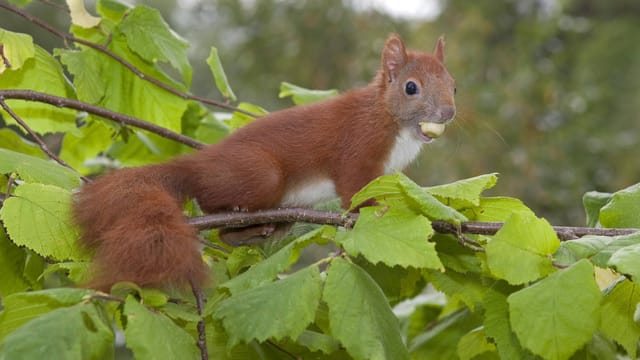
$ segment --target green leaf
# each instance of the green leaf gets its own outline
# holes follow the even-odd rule
[[[464,308],[444,315],[438,319],[422,333],[414,337],[410,342],[410,349],[412,358],[417,359],[455,359],[457,356],[457,345],[464,335],[481,324],[479,316],[469,311],[469,309]]]
[[[479,273],[483,271],[481,259],[476,252],[468,248],[461,246],[459,241],[451,235],[435,234],[430,241],[436,242],[436,250],[440,259],[447,270],[450,269],[460,273]]]
[[[44,276],[60,271],[67,275],[70,280],[77,284],[83,284],[88,283],[91,279],[91,271],[92,269],[89,262],[85,261],[86,262],[71,261],[73,262],[60,262],[53,264],[49,264],[45,270],[42,274]]]
[[[131,7],[127,4],[118,0],[99,0],[96,5],[96,9],[99,14],[103,16],[103,23],[105,18],[114,21],[119,21]]]
[[[603,333],[611,338],[624,347],[632,360],[636,358],[638,340],[640,339],[640,324],[634,321],[634,315],[637,306],[640,301],[640,286],[632,282],[625,278],[614,284],[612,289],[605,294],[602,304],[602,316],[599,329]]]
[[[426,284],[422,273],[423,270],[411,267],[405,268],[398,266],[390,267],[382,263],[372,264],[362,257],[358,257],[352,260],[357,265],[367,272],[374,280],[383,291],[388,300],[392,303],[403,300],[417,295],[423,289]]]
[[[192,74],[192,69],[189,63],[187,54],[188,42],[181,38],[174,32],[169,27],[162,17],[158,10],[141,5],[139,5],[132,9],[120,23],[118,27],[126,37],[129,48],[134,52],[147,61],[153,63],[159,61],[164,62],[168,62],[182,75],[184,83],[190,85]]]
[[[220,285],[221,287],[229,290],[232,295],[270,283],[278,274],[285,271],[294,263],[295,263],[300,255],[300,249],[312,242],[318,241],[324,237],[332,237],[335,233],[335,229],[331,227],[321,227],[298,238],[281,249],[265,260],[260,262],[241,274],[230,280]]]
[[[15,70],[7,69],[0,77],[0,89],[30,89],[61,97],[73,98],[72,90],[63,74],[63,70],[59,62],[42,48],[35,46],[35,56],[27,59],[21,68]],[[40,134],[59,132],[71,132],[76,130],[75,117],[75,111],[43,103],[21,100],[10,99],[5,102],[24,121],[36,132]],[[0,114],[7,124],[17,124],[13,118],[4,110],[0,110]]]
[[[546,220],[516,212],[512,214],[503,226],[486,246],[486,254],[488,266],[492,274],[498,278],[507,280],[511,284],[521,284],[534,281],[554,271],[551,255],[558,249],[560,243],[555,232]]]
[[[584,258],[589,259],[605,249],[613,240],[613,238],[604,236],[596,236],[588,235],[581,238],[570,241],[562,242],[558,251],[554,256],[555,261],[556,261],[563,265],[570,265],[579,260]],[[610,253],[604,262],[594,261],[594,265],[598,266],[605,267],[611,254]]]
[[[614,252],[611,256],[608,262],[608,265],[613,266],[617,271],[617,272],[631,276],[634,282],[640,282],[640,260],[640,244],[629,245]]]
[[[193,151],[193,149],[172,140],[167,139],[151,132],[134,130],[131,134],[134,136],[129,136],[125,142],[118,141],[112,144],[108,151],[108,156],[118,160],[117,165],[128,167],[145,165],[152,163],[165,162],[185,152]]]
[[[602,268],[606,268],[610,265],[609,261],[613,254],[626,248],[630,248],[640,244],[640,233],[634,233],[634,234],[611,237],[601,236],[586,236],[582,238],[562,243],[562,248],[570,253],[574,260],[585,258],[590,259],[593,264]]]
[[[0,61],[0,76],[8,68],[12,70],[16,70],[21,68],[27,60],[33,58],[35,55],[35,50],[32,37],[30,35],[13,32],[0,28],[0,58],[7,60],[3,61]]]
[[[149,288],[142,288],[140,293],[141,297],[141,302],[150,307],[160,307],[166,304],[169,300],[169,296],[165,293],[157,289]]]
[[[433,234],[430,222],[423,216],[378,206],[362,208],[353,230],[340,233],[338,240],[349,254],[353,256],[361,255],[374,264],[381,262],[389,266],[395,266],[437,269],[443,268],[435,250],[435,244],[427,241]]]
[[[42,277],[43,272],[47,265],[46,263],[46,259],[38,255],[32,251],[27,251],[27,255],[24,270],[24,276],[30,283],[32,288],[39,291],[42,287]]]
[[[613,340],[598,332],[596,332],[592,339],[581,349],[570,358],[573,359],[586,359],[609,360],[614,360],[627,359],[628,357],[624,356],[619,348]]]
[[[512,330],[509,318],[509,309],[507,301],[507,295],[498,288],[492,287],[486,291],[484,299],[483,307],[485,311],[484,324],[486,335],[492,338],[496,345],[497,351],[501,358],[506,359],[520,359],[524,357],[524,352],[515,334]]]
[[[525,215],[531,215],[535,214],[518,199],[506,197],[489,197],[480,199],[480,206],[465,210],[463,212],[470,220],[475,221],[500,222],[504,222],[514,213],[522,213]]]
[[[2,227],[0,227],[0,295],[4,297],[8,295],[28,289],[30,284],[24,276],[25,265],[27,255],[24,249],[17,246],[8,239]]]
[[[466,217],[452,208],[443,204],[432,195],[419,186],[405,175],[401,173],[397,173],[399,185],[405,194],[412,200],[413,200],[422,214],[433,220],[441,220],[457,224],[468,220]]]
[[[308,89],[286,82],[282,82],[280,86],[279,98],[291,97],[295,105],[298,105],[316,102],[330,98],[338,95],[338,91],[334,89],[328,90],[314,90]]]
[[[476,328],[462,337],[459,342],[457,348],[457,352],[461,360],[470,360],[487,352],[491,352],[492,353],[496,351],[496,347],[493,343],[489,343],[486,336],[483,328]]]
[[[106,151],[112,143],[112,129],[100,120],[90,120],[87,124],[81,128],[78,134],[74,134],[68,133],[64,136],[60,153],[60,157],[64,160],[77,171],[84,173],[89,173],[92,169],[92,161],[101,153]]]
[[[61,288],[28,292],[16,293],[3,298],[3,311],[0,315],[0,341],[14,330],[33,319],[58,308],[74,305],[82,301],[88,295],[93,292],[85,289]]]
[[[102,359],[114,357],[114,334],[111,326],[97,305],[92,303],[84,303],[73,306],[58,309],[38,317],[20,327],[5,337],[0,346],[0,356],[4,359],[46,359],[53,357],[64,359]]]
[[[14,152],[39,158],[45,158],[46,156],[40,148],[35,144],[27,140],[16,132],[9,128],[0,129],[0,152],[4,149],[12,149]],[[4,169],[8,167],[3,161],[0,161],[0,168]],[[0,155],[0,159],[2,159],[3,155]]]
[[[434,220],[443,220],[455,223],[468,220],[465,216],[459,213],[454,209],[445,205],[438,200],[402,173],[396,172],[395,174],[380,176],[369,183],[352,197],[349,211],[353,210],[359,205],[371,199],[375,199],[380,204],[387,205],[398,210],[406,210],[420,213]]]
[[[246,268],[257,264],[264,260],[264,257],[261,252],[255,247],[244,246],[234,248],[227,258],[226,261],[227,271],[231,277],[237,276],[240,272],[242,270]]]
[[[225,73],[216,47],[211,47],[210,54],[206,61],[209,66],[212,73],[214,77],[216,85],[219,91],[220,91],[224,98],[232,101],[236,101],[237,99],[229,83]]]
[[[428,271],[428,278],[433,284],[435,288],[453,298],[461,301],[474,312],[476,305],[482,303],[484,297],[487,290],[486,284],[483,284],[479,275],[475,274],[462,274],[448,269],[444,272],[438,271]]]
[[[399,184],[399,175],[398,173],[391,175],[383,175],[373,180],[352,197],[350,207],[346,210],[350,211],[354,209],[359,205],[373,198],[382,204],[394,204],[401,200],[406,202],[407,196],[403,191]]]
[[[102,75],[101,69],[105,61],[102,55],[96,51],[86,49],[82,50],[54,49],[54,54],[60,58],[60,62],[65,65],[68,70],[73,75],[73,83],[76,89],[78,99],[91,104],[97,104],[102,100],[106,93],[105,80]]]
[[[53,162],[37,158],[27,155],[0,148],[0,173],[17,173],[24,181],[29,182],[41,183],[54,185],[69,190],[73,189],[80,185],[79,173]]]
[[[480,196],[483,191],[492,188],[496,183],[498,178],[497,173],[492,173],[461,180],[452,183],[424,188],[427,192],[441,199],[445,199],[456,204],[456,205],[448,204],[455,208],[459,209],[464,206],[480,206]]]
[[[599,223],[600,212],[601,208],[607,204],[612,198],[612,194],[608,193],[604,193],[595,191],[591,191],[584,194],[583,199],[583,205],[585,209],[587,221],[587,226],[592,227],[596,227]]]
[[[254,116],[249,115],[236,111],[234,111],[231,118],[227,120],[225,120],[225,124],[228,125],[230,131],[234,131],[255,120],[256,117],[263,115],[267,113],[267,111],[259,106],[244,102],[240,102],[237,107],[250,113],[256,115]]]
[[[320,351],[326,354],[330,354],[335,352],[339,350],[340,346],[339,342],[332,337],[315,331],[306,330],[305,329],[295,342],[313,351]]]
[[[627,188],[614,193],[611,199],[600,211],[600,222],[604,228],[640,228],[640,182]]]
[[[123,314],[126,318],[126,324],[124,327],[124,333],[126,341],[126,346],[131,349],[135,357],[141,359],[200,359],[200,354],[194,338],[164,315],[150,311],[135,300],[132,296],[128,296],[125,303]]]
[[[322,282],[318,268],[312,265],[285,278],[265,285],[248,290],[223,300],[218,306],[214,314],[216,318],[221,319],[230,337],[230,348],[241,341],[247,343],[253,340],[261,342],[271,338],[279,341],[286,337],[296,340],[313,320],[321,297]]]
[[[263,353],[263,348],[254,342],[249,344],[241,344],[236,346],[231,349],[227,346],[229,341],[228,335],[224,330],[219,322],[213,321],[207,321],[206,324],[207,349],[209,355],[209,359],[222,360],[249,360],[254,359],[258,360],[263,359],[270,359]]]
[[[511,316],[511,325],[523,346],[546,359],[566,359],[590,340],[597,328],[599,322],[601,294],[595,281],[592,264],[585,260],[581,260],[568,268],[555,273],[535,284],[510,295],[508,300]]]
[[[169,317],[175,320],[183,320],[189,322],[196,323],[201,320],[201,316],[197,314],[195,307],[189,304],[183,303],[178,304],[173,302],[166,302],[159,310]]]
[[[24,183],[17,187],[12,197],[5,201],[0,217],[4,224],[10,237],[17,245],[24,246],[33,250],[40,255],[58,260],[82,260],[88,256],[82,252],[75,242],[78,237],[78,230],[71,222],[70,213],[72,200],[70,191],[50,185]]]
[[[194,134],[196,139],[208,144],[217,143],[229,134],[229,129],[227,125],[221,120],[219,115],[211,113],[206,113],[202,119],[198,122],[198,126]]]
[[[409,359],[406,347],[402,341],[398,320],[393,314],[382,291],[368,274],[360,268],[340,258],[335,258],[331,263],[328,270],[322,299],[328,304],[331,334],[344,345],[348,353],[356,359]]]

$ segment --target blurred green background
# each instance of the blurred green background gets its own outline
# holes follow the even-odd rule
[[[612,192],[640,181],[640,0],[599,1],[595,0],[482,0],[478,1],[446,0],[424,0],[422,10],[405,15],[395,15],[366,1],[236,0],[199,1],[149,0],[140,2],[159,9],[169,24],[191,44],[190,53],[194,68],[193,93],[220,99],[205,61],[211,45],[218,48],[229,79],[239,98],[274,111],[290,105],[290,101],[276,99],[280,82],[287,81],[309,88],[345,90],[367,84],[379,66],[379,53],[389,32],[401,33],[410,48],[431,51],[439,34],[446,35],[446,64],[457,81],[457,118],[444,137],[426,148],[421,157],[407,172],[422,185],[433,185],[490,172],[500,172],[500,181],[491,194],[517,197],[554,224],[579,226],[585,223],[581,202],[583,193],[592,190]],[[47,48],[61,45],[59,41],[18,17],[2,13],[2,26],[8,29],[33,33],[38,43]],[[68,23],[67,17],[37,2],[26,9],[65,30]]]

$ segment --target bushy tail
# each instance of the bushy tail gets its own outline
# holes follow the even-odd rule
[[[185,287],[192,283],[199,286],[205,282],[208,272],[200,254],[196,229],[188,224],[182,211],[184,196],[180,190],[184,175],[168,163],[120,170],[100,178],[82,187],[75,196],[73,208],[74,219],[81,229],[81,243],[88,251],[94,251],[94,267],[93,278],[87,287],[108,291],[113,284],[120,281],[131,281],[140,285]]]

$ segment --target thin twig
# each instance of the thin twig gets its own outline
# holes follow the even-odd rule
[[[640,229],[634,228],[598,228],[580,227],[558,226],[552,226],[557,234],[559,239],[564,241],[569,240],[573,240],[588,235],[613,236],[629,235],[640,231]],[[502,227],[504,223],[496,222],[465,222],[461,224],[461,229],[463,233],[486,235],[495,235]],[[446,233],[451,233],[451,229],[452,225],[448,223],[439,221],[435,221],[432,225],[437,232]]]
[[[116,302],[123,303],[125,302],[125,300],[121,298],[108,294],[100,292],[97,292],[90,295],[90,299],[96,299]]]
[[[104,46],[82,39],[76,37],[68,33],[56,29],[42,20],[12,5],[8,4],[0,3],[0,7],[19,15],[38,26],[39,26],[58,37],[66,41],[84,45],[100,52],[114,59],[140,78],[149,82],[161,88],[166,91],[185,99],[193,100],[202,103],[228,110],[242,113],[251,116],[257,116],[257,115],[234,106],[229,105],[225,103],[187,93],[172,87],[151,76],[147,75],[130,63]]]
[[[75,171],[70,165],[53,153],[35,131],[34,131],[7,105],[2,95],[0,95],[0,106],[32,137],[39,146],[44,153],[51,159],[55,161],[61,165]],[[90,179],[80,174],[81,179],[86,182],[90,182]]]
[[[211,249],[223,252],[224,253],[229,254],[232,252],[227,249],[223,247],[200,238],[199,243],[202,245]]]
[[[455,227],[455,236],[463,247],[466,247],[476,252],[485,252],[485,250],[481,245],[481,244],[465,236],[463,232],[460,224],[457,224],[459,225],[453,227]]]
[[[149,131],[168,139],[173,140],[194,148],[203,148],[205,144],[189,137],[175,132],[129,115],[116,112],[97,106],[76,100],[65,98],[30,90],[0,90],[0,99],[18,99],[46,103],[58,107],[64,107],[87,112],[113,121]]]
[[[202,317],[197,324],[198,337],[197,344],[200,351],[202,360],[208,360],[208,354],[206,342],[206,332],[205,323]],[[195,297],[197,310],[199,316],[202,316],[204,305],[204,297],[199,286],[193,282],[190,283],[194,297]]]
[[[283,208],[257,211],[253,212],[233,212],[221,213],[190,218],[189,223],[201,230],[225,227],[233,228],[259,224],[287,222],[302,222],[340,226],[352,228],[358,217],[358,213],[350,213],[346,214],[302,208]],[[623,229],[611,229],[561,226],[553,226],[554,230],[562,241],[575,239],[587,235],[616,236],[633,234],[640,231],[640,229],[631,228]],[[460,225],[460,232],[468,234],[495,235],[504,223],[492,222],[465,222]],[[432,228],[439,233],[456,235],[458,231],[455,225],[442,221],[432,221]],[[474,241],[466,241],[475,246]]]

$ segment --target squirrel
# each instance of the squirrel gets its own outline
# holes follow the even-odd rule
[[[267,114],[231,134],[221,141],[164,163],[117,170],[82,186],[74,195],[72,214],[80,229],[80,245],[94,253],[92,280],[85,286],[107,290],[118,281],[130,281],[142,286],[203,286],[208,279],[208,269],[201,257],[197,230],[187,223],[183,210],[184,201],[193,197],[205,213],[237,210],[252,211],[277,207],[308,206],[339,196],[344,208],[348,208],[351,197],[371,180],[406,166],[416,157],[423,145],[440,136],[456,112],[454,101],[455,81],[444,66],[444,39],[438,38],[433,54],[406,50],[402,38],[392,33],[386,40],[382,53],[380,70],[369,85],[320,102],[297,106]],[[220,237],[230,242],[254,236],[269,236],[275,226],[261,225],[238,230],[221,230]]]

